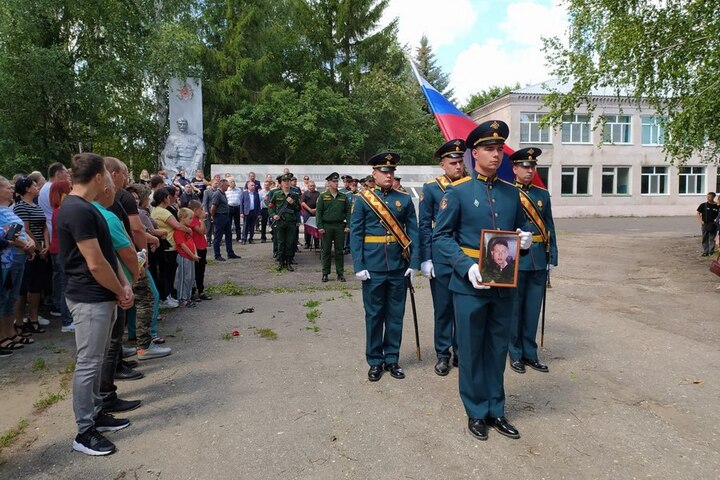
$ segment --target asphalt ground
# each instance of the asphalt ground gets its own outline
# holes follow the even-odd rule
[[[699,229],[692,219],[558,219],[560,266],[554,271],[548,295],[545,344],[540,356],[551,367],[548,375],[530,370],[522,376],[506,369],[507,417],[521,430],[522,438],[514,441],[491,431],[489,441],[479,442],[467,433],[465,414],[457,392],[457,368],[444,378],[433,374],[432,310],[427,279],[416,279],[422,361],[416,360],[411,310],[407,305],[400,362],[408,377],[400,381],[385,375],[378,383],[367,382],[364,355],[364,321],[359,284],[348,267],[348,283],[320,283],[319,254],[302,250],[296,273],[274,273],[267,243],[237,247],[243,259],[210,266],[209,284],[234,283],[237,295],[219,295],[197,308],[167,312],[160,328],[173,350],[173,355],[141,364],[146,379],[118,384],[122,398],[143,399],[143,407],[127,414],[133,425],[107,436],[119,446],[117,454],[95,459],[70,450],[75,428],[69,396],[40,412],[31,407],[34,392],[55,388],[65,361],[72,356],[72,339],[53,332],[42,342],[54,344],[54,351],[39,345],[0,364],[0,412],[10,425],[25,417],[29,425],[0,455],[0,478],[26,479],[184,479],[489,478],[546,479],[717,478],[720,467],[720,356],[717,346],[720,341],[718,279],[708,271],[709,260],[700,256]],[[48,366],[44,374],[31,369],[37,356],[45,358]]]

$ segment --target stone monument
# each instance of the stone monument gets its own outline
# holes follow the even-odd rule
[[[199,79],[188,79],[184,80],[170,79],[170,96],[169,100],[170,112],[170,133],[167,139],[165,147],[161,155],[161,164],[168,174],[169,178],[173,178],[176,173],[182,170],[188,178],[192,177],[196,169],[203,169],[205,150],[202,134],[202,93]]]

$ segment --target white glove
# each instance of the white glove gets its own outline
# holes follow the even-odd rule
[[[532,233],[523,231],[519,228],[515,231],[519,233],[520,241],[520,249],[521,249],[525,250],[530,248],[532,244]]]
[[[408,268],[403,276],[408,277],[408,275],[412,283],[413,279],[414,281],[415,271],[413,268]]]
[[[467,274],[473,287],[480,290],[484,289],[488,289],[491,287],[484,285],[478,285],[482,282],[482,278],[480,273],[478,264],[473,264],[469,270]]]
[[[428,260],[426,261],[421,263],[421,271],[422,275],[426,278],[435,278],[435,275],[434,268],[432,260]]]
[[[371,278],[368,270],[362,270],[362,271],[355,273],[356,278],[360,279],[361,281],[365,281],[370,279]]]
[[[547,270],[549,273],[553,271],[554,268],[556,268],[555,265],[551,264],[548,264],[547,266]]]

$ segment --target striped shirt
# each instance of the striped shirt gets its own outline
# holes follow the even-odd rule
[[[241,189],[237,187],[233,188],[229,188],[225,193],[229,206],[239,206],[242,193]]]
[[[44,241],[44,237],[43,233],[46,227],[46,219],[43,211],[41,207],[33,203],[28,203],[22,200],[20,200],[14,205],[13,210],[18,217],[25,222],[28,222],[30,227],[30,232],[38,243]]]

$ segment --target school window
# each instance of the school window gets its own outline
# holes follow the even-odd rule
[[[536,169],[537,174],[542,182],[546,189],[550,190],[549,181],[549,172],[550,168],[547,166],[537,166]]]
[[[606,196],[613,195],[630,195],[630,167],[603,167],[602,178],[602,195]]]
[[[658,146],[664,144],[664,129],[661,123],[664,117],[646,116],[641,116],[642,130],[642,145],[649,146]]]
[[[549,127],[543,128],[538,127],[543,114],[539,113],[524,113],[520,112],[520,143],[550,143],[550,135],[551,131]]]
[[[679,194],[684,195],[700,195],[705,193],[705,167],[693,166],[695,167],[680,167],[679,172]]]
[[[590,167],[562,167],[561,180],[561,195],[589,195],[589,189]]]
[[[605,115],[606,122],[604,126],[603,135],[603,140],[605,143],[618,144],[631,144],[631,115]]]
[[[562,132],[562,143],[591,143],[591,134],[590,115],[566,115],[563,117]]]
[[[642,167],[641,178],[641,194],[646,195],[667,195],[669,190],[668,187],[669,180],[668,175],[668,167],[654,166],[656,167]]]

